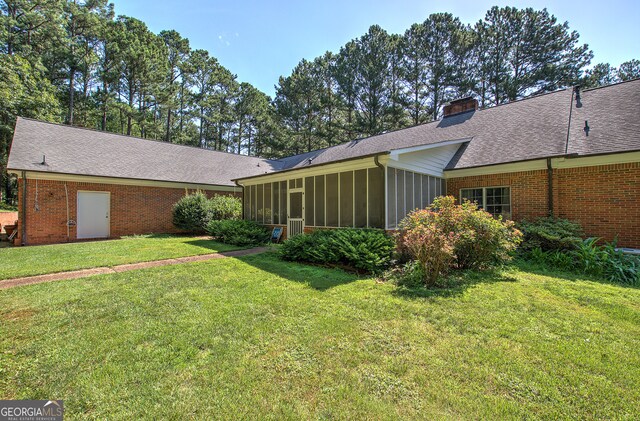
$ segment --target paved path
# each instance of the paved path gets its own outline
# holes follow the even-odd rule
[[[126,264],[108,267],[101,267],[64,272],[59,272],[41,275],[9,279],[4,280],[0,280],[0,289],[5,289],[20,286],[55,281],[81,278],[101,274],[118,273],[147,268],[203,261],[231,257],[238,257],[265,252],[267,247],[258,247],[256,248],[201,255],[176,258],[145,262]]]

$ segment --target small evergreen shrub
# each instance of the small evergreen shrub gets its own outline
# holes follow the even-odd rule
[[[209,203],[208,199],[202,191],[196,191],[195,193],[187,194],[178,201],[173,207],[173,224],[178,228],[191,233],[204,233],[207,225],[210,220]]]
[[[566,219],[551,217],[546,217],[531,221],[523,221],[518,224],[519,229],[524,233],[521,249],[526,252],[540,247],[541,251],[574,250],[578,248],[582,242],[583,231],[580,225]]]
[[[210,235],[222,243],[239,246],[257,246],[265,244],[270,240],[270,231],[265,227],[253,221],[241,220],[212,220],[207,226],[207,230]]]
[[[513,221],[504,221],[500,218],[495,218],[469,201],[457,206],[453,197],[438,197],[429,208],[415,211],[411,213],[401,221],[397,237],[398,247],[401,253],[407,254],[421,265],[425,283],[429,286],[435,285],[438,279],[452,269],[482,269],[507,262],[521,240],[522,233],[514,227]]]
[[[395,245],[393,239],[382,230],[368,229],[338,229],[334,230],[316,230],[308,234],[300,234],[285,241],[282,245],[279,252],[282,259],[290,261],[296,261],[320,264],[343,265],[362,271],[375,273],[381,271],[390,264]]]
[[[242,218],[242,203],[240,199],[234,196],[226,195],[216,195],[210,199],[208,209],[210,213],[209,218],[211,220],[237,220]]]

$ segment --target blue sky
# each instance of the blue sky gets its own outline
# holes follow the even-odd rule
[[[510,2],[483,2],[476,0],[451,1],[377,0],[327,0],[312,2],[303,0],[268,2],[253,0],[234,0],[218,1],[196,0],[113,0],[117,14],[125,14],[142,20],[156,33],[164,29],[174,29],[190,40],[192,48],[206,49],[242,81],[249,82],[271,96],[279,76],[288,74],[302,58],[312,59],[328,50],[337,51],[344,43],[365,33],[370,25],[378,24],[391,33],[402,33],[413,23],[422,21],[430,14],[436,12],[450,12],[466,23],[475,22],[483,17],[487,9],[494,5],[507,5],[540,9],[545,7],[561,21],[568,21],[571,28],[580,32],[582,43],[588,43],[595,56],[593,62],[609,62],[614,65],[635,58],[640,59],[640,2],[636,0],[596,2],[590,0]]]

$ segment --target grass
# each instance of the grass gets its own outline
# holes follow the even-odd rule
[[[570,419],[638,419],[640,415],[640,290],[554,274],[540,274],[516,269],[485,274],[468,274],[461,286],[440,290],[407,290],[335,270],[282,262],[270,253],[259,255],[158,268],[17,288],[0,291],[0,399],[64,399],[68,418],[153,419],[214,418],[229,419],[386,419],[395,418]]]
[[[0,249],[0,279],[4,279],[97,267],[109,266],[221,252],[238,249],[238,247],[223,244],[201,237],[162,235],[146,235],[113,240],[24,247],[6,248]]]

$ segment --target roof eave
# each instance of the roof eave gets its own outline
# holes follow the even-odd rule
[[[280,174],[287,173],[295,171],[300,171],[313,168],[316,168],[328,165],[358,160],[379,156],[391,154],[389,150],[384,152],[380,152],[349,158],[339,160],[335,160],[318,164],[313,164],[302,167],[297,167],[281,170],[271,172],[254,176],[245,177],[232,179],[233,182],[238,182],[258,178],[276,174]]]

